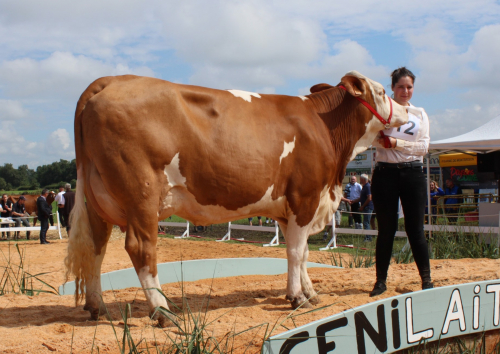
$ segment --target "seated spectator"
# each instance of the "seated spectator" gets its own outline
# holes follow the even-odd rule
[[[22,222],[24,227],[29,227],[30,225],[28,218],[29,216],[25,209],[25,202],[26,198],[21,195],[16,203],[13,204],[12,209],[12,217],[15,222],[15,227],[20,227]],[[14,239],[19,239],[20,235],[20,231],[16,231],[18,232],[14,232]],[[30,238],[30,231],[26,231],[26,237],[28,241]]]
[[[453,179],[447,179],[445,183],[446,185],[445,196],[458,196],[453,198],[446,198],[444,204],[445,202],[446,209],[445,207],[446,214],[450,214],[452,215],[447,217],[449,222],[454,222],[455,224],[458,220],[458,216],[460,208],[459,204],[461,204],[463,199],[461,196],[462,192],[460,186],[454,184]]]
[[[7,218],[11,216],[12,207],[12,203],[9,199],[8,201],[8,196],[7,194],[3,194],[0,203],[1,210],[0,212],[0,216],[3,218]],[[2,239],[6,238],[10,240],[10,232],[8,231],[6,232],[2,232]],[[1,227],[4,228],[10,228],[9,224],[2,224]]]

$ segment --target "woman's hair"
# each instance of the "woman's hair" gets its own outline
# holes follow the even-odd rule
[[[400,67],[392,72],[391,74],[392,80],[391,88],[393,88],[400,79],[407,76],[411,78],[413,83],[414,83],[416,78],[414,74],[409,70],[405,67]]]

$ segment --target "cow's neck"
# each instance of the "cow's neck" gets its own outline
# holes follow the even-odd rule
[[[327,90],[312,94],[309,97],[317,114],[323,121],[328,129],[328,132],[332,146],[332,156],[336,161],[338,168],[334,183],[341,184],[345,174],[346,167],[350,160],[356,144],[366,132],[365,116],[366,114],[357,101],[343,90],[335,87]]]

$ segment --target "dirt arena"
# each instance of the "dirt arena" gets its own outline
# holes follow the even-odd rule
[[[295,317],[293,321],[285,317],[291,313],[291,308],[285,298],[286,274],[274,276],[248,276],[205,280],[185,283],[183,291],[189,306],[196,316],[206,314],[206,321],[214,321],[208,328],[207,336],[223,338],[225,334],[249,330],[233,338],[234,342],[227,343],[237,353],[259,353],[265,332],[277,325],[273,335],[287,330],[283,326],[291,328],[376,300],[367,296],[374,282],[375,272],[374,267],[367,269],[310,269],[309,274],[324,305],[333,305],[322,310]],[[169,343],[168,336],[175,337],[180,332],[173,327],[162,329],[155,327],[148,317],[148,310],[142,290],[135,288],[104,292],[104,298],[110,312],[116,335],[109,320],[103,317],[99,322],[89,321],[89,314],[83,310],[83,304],[75,307],[73,296],[62,296],[47,294],[32,296],[8,294],[0,297],[0,353],[7,353],[88,353],[92,351],[104,353],[120,353],[124,324],[119,308],[131,303],[132,315],[128,322],[134,342],[142,348],[156,344],[161,348]],[[179,240],[160,238],[158,245],[158,262],[211,258],[250,257],[266,257],[285,258],[286,252],[284,248],[270,248],[249,244],[226,244],[209,241]],[[48,272],[40,278],[57,289],[64,281],[64,260],[68,239],[58,240],[52,232],[50,245],[40,245],[37,241],[21,242],[20,247],[25,253],[25,270],[33,274]],[[500,278],[500,260],[476,259],[431,261],[433,279],[436,286],[440,286]],[[419,289],[420,283],[415,264],[391,265],[387,292],[381,297],[389,297]],[[103,266],[103,272],[133,267],[124,247],[124,235],[115,230],[109,244]],[[162,285],[163,292],[178,306],[183,304],[180,284]],[[0,264],[2,274],[9,255],[9,242],[0,242],[1,257]],[[312,251],[308,260],[330,264],[328,253]],[[11,261],[19,265],[13,245],[11,241],[10,246]],[[211,292],[208,307],[206,300]],[[302,314],[308,310],[298,310]],[[205,308],[199,309],[204,302]]]

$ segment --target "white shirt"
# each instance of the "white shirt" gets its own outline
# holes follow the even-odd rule
[[[383,130],[385,135],[396,138],[396,147],[387,149],[378,143],[379,135],[372,145],[377,147],[375,162],[383,162],[392,163],[418,161],[423,162],[423,158],[428,152],[430,140],[429,131],[429,119],[423,108],[414,107],[411,103],[408,108],[409,122],[398,128],[391,128]]]
[[[60,192],[56,195],[55,200],[58,205],[63,205],[65,204],[65,200],[63,194],[64,196],[65,191],[61,191],[63,192]]]
[[[351,183],[350,188],[350,200],[355,200],[359,198],[361,193],[362,187],[359,183],[356,182],[353,186]]]

